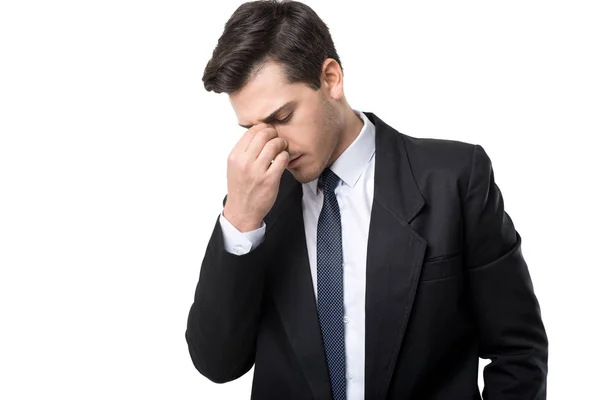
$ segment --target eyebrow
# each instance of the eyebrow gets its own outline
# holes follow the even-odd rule
[[[295,100],[291,100],[281,106],[273,112],[267,117],[261,120],[261,122],[269,124],[277,120],[276,115],[286,108],[291,107],[296,105],[296,101]],[[239,124],[239,125],[244,128],[249,129],[253,126],[251,125],[245,125]]]

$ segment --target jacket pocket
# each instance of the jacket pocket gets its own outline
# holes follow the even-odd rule
[[[458,275],[462,270],[462,253],[454,253],[452,254],[437,256],[425,260],[422,266],[420,282],[430,281],[449,278]]]

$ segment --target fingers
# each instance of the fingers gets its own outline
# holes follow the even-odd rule
[[[289,161],[290,156],[287,151],[283,151],[277,154],[267,171],[267,174],[271,174],[279,178],[283,173]]]
[[[257,159],[259,155],[267,143],[274,138],[278,137],[277,131],[270,125],[265,125],[264,127],[258,130],[253,136],[245,152],[248,157],[253,160]]]
[[[230,157],[237,158],[243,154],[243,158],[256,166],[263,171],[267,171],[278,155],[286,150],[288,143],[283,139],[278,137],[277,131],[271,124],[262,124],[256,125],[249,129],[236,144],[231,152]],[[287,157],[290,157],[286,151]],[[284,166],[287,166],[287,160]]]
[[[263,123],[253,126],[245,132],[236,144],[232,150],[232,153],[241,153],[245,152],[257,133],[263,129],[272,126],[264,123]]]
[[[270,167],[272,161],[282,152],[287,149],[287,142],[281,138],[277,137],[272,139],[265,144],[257,158],[256,162],[259,166],[265,170]]]

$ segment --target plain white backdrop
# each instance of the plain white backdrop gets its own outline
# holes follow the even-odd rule
[[[183,335],[206,245],[219,214],[226,189],[226,157],[242,133],[226,96],[205,92],[200,77],[226,21],[241,1],[7,1],[0,4],[0,399],[249,399],[252,371],[236,381],[221,386],[206,380],[193,367]],[[530,270],[550,341],[548,399],[595,398],[598,378],[599,255],[598,138],[600,131],[600,14],[595,1],[417,1],[307,1],[329,26],[344,67],[346,96],[352,108],[374,112],[397,130],[412,136],[456,139],[482,145],[493,162],[496,181],[504,196],[505,207],[522,237],[522,249]]]

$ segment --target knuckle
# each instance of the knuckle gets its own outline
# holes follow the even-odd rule
[[[249,160],[247,158],[243,158],[238,160],[237,165],[240,171],[244,172],[245,173],[249,171],[251,165],[250,164]]]
[[[267,138],[272,138],[276,136],[276,130],[270,125],[264,125],[266,126],[262,128],[260,132]]]
[[[276,142],[271,141],[267,143],[264,148],[267,153],[271,154],[276,152],[278,148],[278,146]]]
[[[262,183],[263,183],[265,187],[270,187],[275,183],[276,179],[276,177],[272,174],[266,174],[263,179]]]
[[[268,132],[264,130],[260,130],[262,131],[257,132],[254,138],[262,142],[266,142],[268,139]]]

